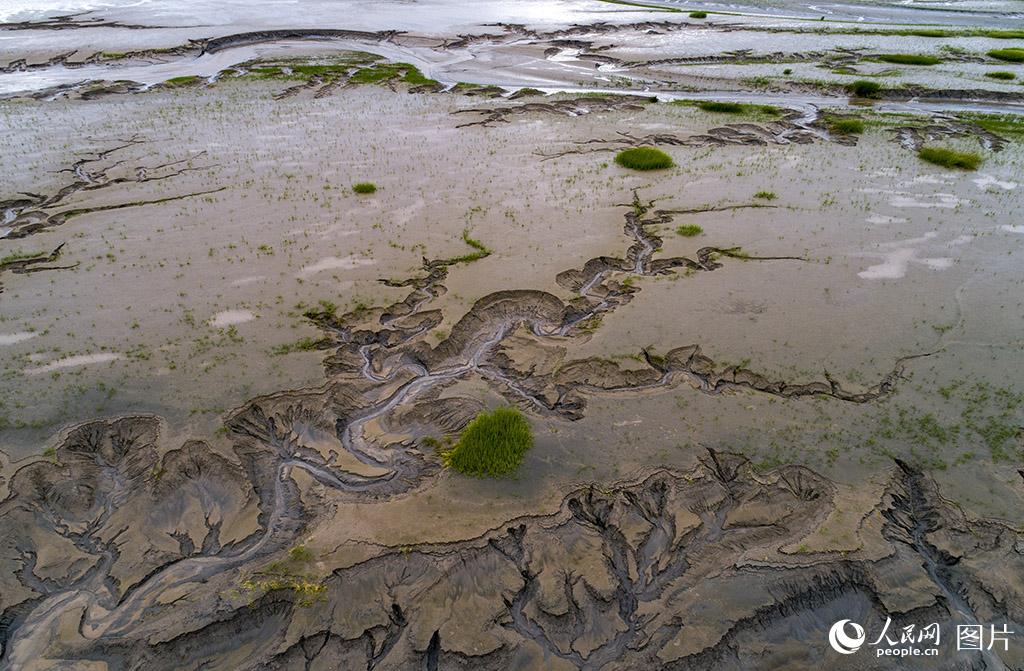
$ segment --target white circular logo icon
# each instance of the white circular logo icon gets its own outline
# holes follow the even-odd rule
[[[829,634],[829,643],[834,650],[841,654],[851,654],[857,652],[864,642],[866,637],[863,627],[858,624],[847,619],[843,619],[834,623],[830,629]],[[847,624],[853,630],[853,636],[847,635]]]

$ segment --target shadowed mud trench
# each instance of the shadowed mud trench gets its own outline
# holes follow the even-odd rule
[[[838,5],[823,23],[794,1],[787,17],[743,7],[707,19],[656,8],[582,1],[460,7],[427,1],[347,12],[311,1],[301,22],[270,2],[260,17],[225,2],[223,20],[197,4],[192,21],[161,5],[111,6],[64,16],[0,11],[0,287],[0,666],[4,669],[500,670],[1024,669],[1024,308],[1022,140],[1019,81],[985,76],[985,68],[1014,68],[988,53],[1019,38],[998,33],[1011,10],[1000,5],[934,11],[939,28],[852,21]],[[514,405],[529,420],[536,442],[513,477],[472,479],[445,467],[441,452],[485,409]],[[876,639],[935,623],[941,628],[940,656],[876,657]],[[956,651],[958,625],[1017,630],[1009,645]],[[658,146],[674,164],[644,173],[616,164],[618,151]],[[838,653],[829,631],[841,619],[862,626],[868,637],[857,654]],[[925,162],[921,150],[939,146],[979,155],[973,170]],[[938,54],[933,65],[905,65],[888,57],[900,50]],[[865,98],[850,97],[854,77],[883,83]],[[881,4],[860,10],[906,20],[907,7]]]

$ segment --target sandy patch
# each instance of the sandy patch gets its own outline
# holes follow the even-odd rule
[[[231,282],[230,286],[236,287],[243,286],[265,280],[267,276],[261,275],[258,275],[241,278]]]
[[[62,369],[71,368],[100,363],[110,362],[120,359],[121,355],[117,353],[98,353],[94,354],[80,355],[63,358],[40,366],[23,369],[23,373],[27,375],[33,375],[42,374]]]
[[[866,219],[866,222],[875,225],[885,225],[906,223],[908,219],[901,217],[897,217],[881,215],[872,215]]]
[[[972,180],[980,189],[985,190],[993,186],[1007,191],[1015,189],[1018,185],[1017,182],[1007,181],[1002,181],[991,175],[983,175]]]
[[[4,334],[0,334],[0,346],[4,346],[11,345],[28,340],[39,334],[34,332],[22,331],[24,332],[19,332]]]
[[[298,276],[307,276],[330,270],[344,269],[349,270],[361,267],[375,265],[378,261],[364,258],[351,255],[342,258],[336,257],[327,257],[313,264],[303,267]]]
[[[216,328],[222,328],[230,326],[249,322],[255,319],[256,315],[247,310],[226,310],[217,313],[214,317],[209,320],[209,325]]]

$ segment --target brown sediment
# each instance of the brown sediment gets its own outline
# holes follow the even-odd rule
[[[877,400],[892,392],[908,356],[874,386],[851,392],[826,372],[822,381],[797,383],[771,379],[740,366],[719,368],[694,345],[673,349],[664,356],[643,352],[646,369],[628,370],[600,359],[562,360],[575,342],[585,338],[590,323],[630,301],[639,289],[619,281],[622,276],[659,275],[676,271],[709,272],[723,268],[723,261],[802,261],[801,257],[749,255],[734,247],[704,246],[694,257],[653,258],[662,241],[649,228],[670,223],[676,210],[658,210],[635,195],[626,212],[624,231],[632,242],[622,257],[599,257],[557,276],[557,285],[577,295],[569,302],[539,290],[502,290],[479,299],[435,347],[421,338],[440,318],[440,311],[428,309],[451,265],[483,258],[486,253],[423,262],[424,274],[387,284],[412,288],[405,300],[383,308],[362,309],[339,316],[319,310],[306,314],[326,334],[322,346],[335,350],[324,362],[327,381],[320,389],[283,392],[254,399],[226,417],[225,426],[236,460],[228,463],[195,440],[158,458],[159,424],[147,416],[89,423],[71,431],[49,459],[35,461],[15,472],[0,523],[39,529],[27,542],[11,532],[5,554],[12,565],[20,566],[15,599],[5,602],[2,618],[6,659],[14,663],[46,653],[48,633],[64,614],[101,605],[104,614],[83,616],[78,655],[149,655],[144,639],[165,616],[179,618],[184,604],[166,598],[194,581],[219,580],[288,546],[333,500],[369,503],[402,497],[427,485],[440,471],[439,459],[420,447],[412,435],[459,432],[481,407],[477,400],[460,396],[441,399],[438,392],[459,380],[475,375],[530,412],[573,421],[585,415],[587,395],[640,392],[685,382],[710,395],[738,388],[785,398],[819,396],[860,404]],[[608,579],[618,583],[618,605],[585,617],[605,618],[617,611],[626,629],[588,651],[564,657],[581,668],[594,668],[653,641],[668,642],[677,630],[650,631],[634,606],[640,597],[656,599],[687,570],[689,558],[667,569],[659,554],[675,546],[665,520],[672,519],[662,485],[623,497],[647,512],[658,532],[635,551],[605,515],[612,502],[590,494],[571,498],[565,507],[580,529],[607,530],[601,552],[644,566],[642,579],[615,569]],[[509,569],[523,581],[493,606],[501,628],[550,651],[550,631],[531,614],[540,575],[512,559]],[[548,341],[559,345],[553,370],[519,370],[502,345],[515,332],[526,348]],[[34,567],[43,548],[64,546],[81,558],[64,572],[37,581]],[[395,600],[386,612],[393,642],[403,638],[412,606]],[[117,522],[119,510],[145,511],[161,523],[135,532]],[[168,529],[167,505],[182,505],[181,495],[201,521]],[[723,534],[731,507],[708,519],[697,548]],[[165,533],[174,539],[174,551],[141,552],[154,542],[149,533]],[[376,420],[400,438],[377,441],[367,427]],[[293,609],[277,593],[256,601],[288,612]],[[511,641],[490,648],[502,661],[517,646]],[[133,553],[124,554],[122,536],[140,533]],[[378,664],[396,653],[386,647],[373,649]],[[331,497],[303,495],[313,481]],[[272,654],[263,647],[251,657],[272,664]],[[444,655],[446,635],[433,643],[434,654]],[[571,592],[584,585],[573,579],[561,584]],[[709,211],[743,204],[678,210]],[[211,468],[230,477],[204,477]],[[374,319],[381,328],[358,328]],[[169,487],[183,477],[189,486]],[[629,561],[622,553],[641,552]]]
[[[567,493],[556,512],[515,518],[478,537],[445,544],[379,549],[375,556],[334,571],[323,578],[315,612],[302,607],[288,590],[276,590],[253,599],[220,599],[218,613],[211,613],[214,596],[198,594],[171,607],[154,605],[132,630],[106,639],[80,639],[67,649],[68,658],[100,660],[129,668],[168,669],[219,662],[227,640],[246,669],[309,667],[388,669],[624,668],[735,669],[787,664],[786,648],[767,648],[760,643],[777,637],[819,636],[840,616],[852,617],[876,630],[887,616],[897,628],[926,619],[948,627],[993,619],[1022,622],[1020,534],[996,521],[971,519],[943,499],[932,479],[899,462],[860,531],[878,543],[850,553],[792,551],[837,505],[835,485],[811,470],[791,465],[758,474],[742,456],[709,449],[700,465],[688,473],[662,469],[604,488],[586,486]],[[810,648],[810,660],[825,660],[825,645]],[[832,668],[862,668],[829,656]],[[1000,665],[999,650],[988,652],[987,661]],[[227,585],[224,575],[211,578],[212,587]],[[895,582],[902,583],[897,597],[890,591]]]

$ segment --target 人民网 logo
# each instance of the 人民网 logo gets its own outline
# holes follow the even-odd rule
[[[865,631],[862,626],[847,619],[837,621],[833,624],[829,632],[829,643],[833,649],[841,654],[851,654],[857,652],[863,644],[866,639]],[[854,632],[852,636],[848,634],[847,626]]]

